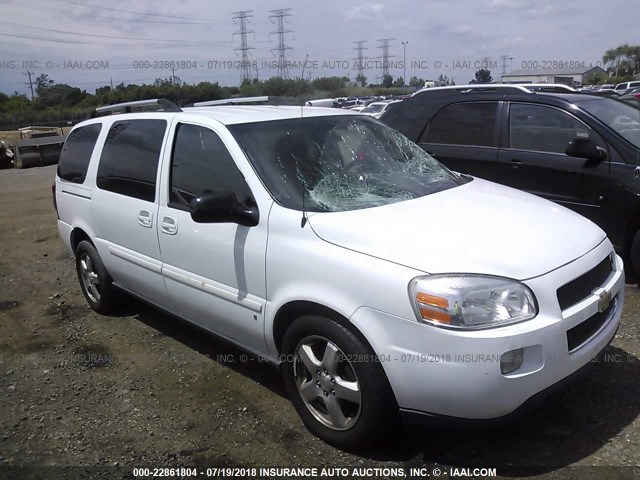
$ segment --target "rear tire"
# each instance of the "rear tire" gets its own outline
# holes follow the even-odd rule
[[[89,242],[85,240],[80,242],[77,247],[75,252],[76,258],[76,268],[78,277],[82,291],[87,301],[93,310],[100,314],[104,314],[112,312],[120,306],[120,297],[118,292],[113,285],[113,281],[106,269],[95,247]]]
[[[281,366],[286,390],[297,412],[310,432],[333,446],[347,450],[360,450],[374,445],[386,431],[395,426],[398,416],[398,408],[384,371],[373,352],[351,329],[331,319],[318,316],[305,316],[295,320],[285,333],[282,351],[286,357]]]

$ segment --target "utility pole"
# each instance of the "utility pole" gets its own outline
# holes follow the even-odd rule
[[[251,80],[251,63],[249,59],[249,54],[255,49],[247,44],[247,34],[255,34],[254,30],[247,30],[247,25],[251,20],[253,10],[246,10],[244,11],[233,12],[233,19],[234,23],[239,24],[239,31],[233,33],[233,36],[240,35],[240,47],[234,49],[236,55],[239,50],[242,56],[241,67],[242,81]]]
[[[352,59],[357,62],[356,65],[357,75],[356,79],[360,78],[364,78],[364,72],[363,63],[364,57],[363,52],[368,49],[364,45],[366,41],[361,40],[353,42],[356,46],[353,50],[356,50],[358,53],[357,58]]]
[[[110,82],[111,90],[113,90],[113,80],[111,76],[110,78]]]
[[[389,55],[389,51],[390,43],[395,38],[386,38],[384,39],[379,39],[380,44],[378,47],[382,50],[382,55],[377,58],[382,58],[382,77],[384,83],[384,78],[389,75],[389,58],[395,55]]]
[[[403,65],[404,69],[403,76],[403,95],[406,91],[407,80],[406,77],[406,48],[409,42],[407,41],[402,41],[403,49]]]
[[[25,85],[29,85],[31,93],[31,100],[33,101],[35,96],[34,93],[32,78],[31,75],[33,74],[28,69],[26,73],[23,73],[23,75],[28,76],[28,82],[25,83]]]
[[[269,33],[269,37],[276,34],[278,35],[278,47],[271,49],[273,54],[276,50],[278,53],[278,76],[286,79],[288,76],[288,68],[286,58],[286,51],[292,48],[285,45],[285,34],[292,33],[292,30],[286,30],[284,25],[286,17],[291,17],[291,13],[287,13],[293,9],[289,8],[287,9],[276,9],[269,12],[273,14],[269,17],[271,22],[277,25],[276,31]]]

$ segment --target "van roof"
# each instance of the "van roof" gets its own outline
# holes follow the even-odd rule
[[[250,106],[235,106],[203,107],[185,108],[184,112],[206,116],[214,119],[226,125],[290,119],[305,117],[315,117],[337,115],[352,115],[355,113],[340,109],[317,107],[283,106],[267,106],[254,105]]]
[[[213,119],[225,125],[260,122],[300,118],[342,115],[357,115],[357,112],[333,108],[289,106],[251,105],[226,105],[222,106],[184,107],[181,112],[136,112],[112,115],[100,118],[118,119],[147,118],[162,116],[172,117],[176,115],[197,115]]]

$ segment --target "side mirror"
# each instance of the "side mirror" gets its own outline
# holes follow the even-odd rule
[[[259,213],[256,204],[246,206],[240,203],[233,192],[217,192],[215,193],[208,193],[196,198],[191,201],[190,208],[191,217],[197,223],[235,223],[244,226],[250,227],[258,225],[259,219]]]
[[[587,159],[593,161],[600,161],[605,159],[607,155],[605,150],[598,146],[589,138],[576,138],[569,142],[565,152],[568,156]]]

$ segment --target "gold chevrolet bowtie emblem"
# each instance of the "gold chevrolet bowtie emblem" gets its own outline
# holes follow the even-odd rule
[[[598,296],[598,312],[604,312],[608,308],[611,301],[611,293],[600,287],[593,290],[591,294]]]

